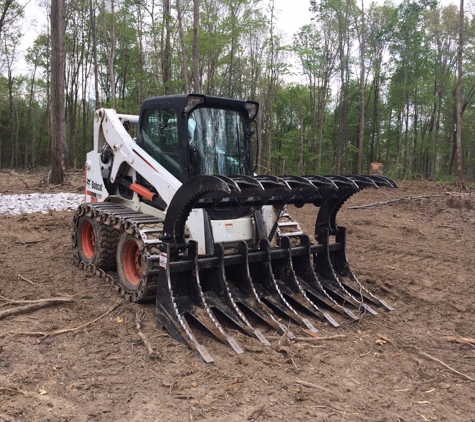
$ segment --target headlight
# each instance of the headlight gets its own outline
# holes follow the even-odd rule
[[[244,107],[248,112],[249,119],[252,120],[255,118],[258,112],[258,103],[256,102],[246,102],[244,106]]]
[[[184,111],[185,113],[189,113],[194,107],[201,103],[205,102],[205,98],[202,96],[190,95],[187,100],[187,102]]]

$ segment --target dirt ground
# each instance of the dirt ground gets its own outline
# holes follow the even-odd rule
[[[280,352],[238,332],[232,333],[246,353],[237,355],[218,341],[200,334],[200,340],[215,359],[214,364],[206,364],[155,324],[154,304],[138,305],[119,301],[116,292],[95,277],[80,270],[73,263],[70,239],[72,212],[55,212],[45,215],[0,216],[0,312],[25,304],[14,301],[72,297],[72,301],[0,319],[0,421],[393,421],[475,421],[475,345],[465,341],[453,342],[450,337],[474,339],[475,259],[475,198],[445,194],[456,190],[453,186],[424,182],[400,182],[400,190],[366,190],[354,196],[339,214],[339,224],[348,228],[348,256],[354,272],[372,292],[382,297],[397,310],[390,313],[378,307],[379,316],[365,316],[357,323],[332,314],[342,327],[333,328],[319,321],[315,325],[324,339],[295,340]],[[81,192],[83,177],[81,173],[69,173],[65,185],[50,187],[41,182],[45,174],[2,172],[0,178],[0,194],[62,191]],[[151,359],[136,330],[135,317],[138,308],[146,311],[142,330],[159,356]],[[307,206],[294,214],[309,234],[313,233],[315,207]],[[349,209],[355,206],[420,194],[427,197],[395,202],[371,208]],[[263,325],[265,335],[277,341],[277,334]],[[305,337],[298,326],[290,325],[297,337]]]

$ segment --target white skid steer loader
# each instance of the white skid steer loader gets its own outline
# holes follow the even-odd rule
[[[337,327],[338,323],[328,311],[335,311],[346,318],[358,319],[361,312],[375,314],[374,304],[392,311],[391,306],[368,291],[352,273],[345,252],[345,228],[336,226],[336,214],[347,199],[364,188],[397,188],[396,182],[381,176],[329,176],[255,175],[257,103],[202,95],[175,95],[148,99],[143,104],[139,116],[121,115],[110,109],[96,110],[94,125],[94,149],[87,154],[85,200],[75,214],[72,241],[77,264],[108,282],[129,301],[138,302],[156,299],[157,324],[166,328],[174,338],[192,348],[208,363],[214,360],[197,339],[191,328],[198,326],[241,354],[243,350],[226,330],[230,325],[266,344],[270,343],[258,327],[269,327],[295,338],[285,319],[316,332],[315,318]],[[286,211],[286,204],[317,206],[314,241],[304,234],[299,225]],[[136,140],[129,135],[130,124],[137,125]]]

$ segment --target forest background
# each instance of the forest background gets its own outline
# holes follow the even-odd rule
[[[455,177],[456,163],[457,77],[459,68],[463,71],[462,94],[462,160],[463,178],[471,182],[475,177],[475,21],[470,6],[463,16],[464,42],[462,67],[458,65],[457,53],[460,24],[459,7],[454,5],[444,6],[434,0],[404,0],[398,4],[390,1],[366,4],[352,0],[307,0],[311,24],[303,25],[288,43],[276,26],[276,8],[272,0],[65,0],[65,77],[66,167],[82,169],[86,154],[92,147],[93,112],[100,107],[109,107],[126,114],[138,114],[142,101],[151,96],[197,92],[211,95],[259,101],[259,173],[286,174],[329,174],[368,173],[371,162],[382,162],[390,177],[452,181]],[[51,165],[56,142],[52,123],[52,59],[51,8],[49,0],[39,0],[37,4],[44,14],[46,25],[24,54],[20,47],[29,23],[25,15],[27,0],[0,0],[0,168],[28,168]],[[297,76],[293,61],[299,62]],[[25,63],[18,72],[17,63]]]

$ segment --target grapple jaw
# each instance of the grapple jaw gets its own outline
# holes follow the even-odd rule
[[[336,226],[336,216],[340,208],[355,193],[365,188],[398,187],[392,180],[379,176],[286,176],[281,177],[269,176],[196,176],[183,184],[170,203],[164,223],[164,235],[161,243],[159,278],[157,289],[157,323],[166,328],[175,339],[187,345],[208,363],[214,360],[195,336],[195,328],[216,338],[240,355],[243,351],[233,336],[228,333],[230,327],[255,338],[268,346],[269,342],[259,328],[264,325],[286,335],[291,339],[296,337],[291,330],[295,324],[317,333],[315,318],[336,327],[340,325],[329,312],[334,311],[346,318],[357,320],[362,313],[378,314],[371,306],[376,305],[389,310],[393,308],[367,290],[352,272],[346,257],[346,228]],[[197,241],[185,239],[185,224],[192,209],[204,209],[211,220],[222,218],[248,218],[255,229],[254,239],[246,241],[240,240],[226,244],[215,243],[207,255],[199,255]],[[275,228],[286,204],[294,204],[297,208],[309,203],[319,207],[315,228],[316,244],[305,234],[277,235]],[[263,206],[277,209],[277,217],[270,229],[263,220]],[[276,235],[279,239],[276,247],[271,243]]]

